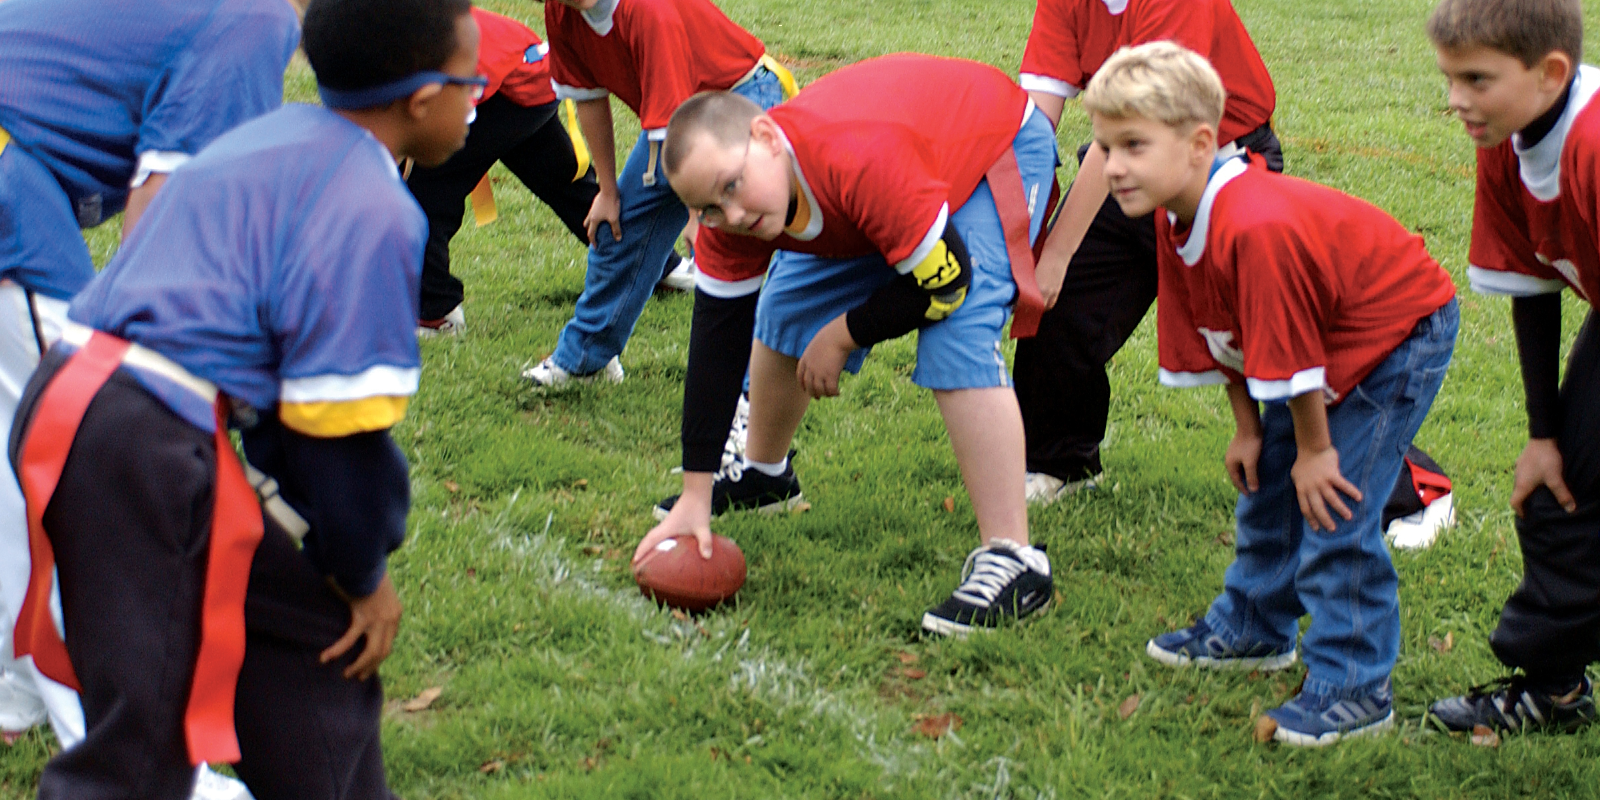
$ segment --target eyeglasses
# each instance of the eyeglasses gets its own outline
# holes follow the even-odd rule
[[[733,178],[725,183],[718,191],[718,202],[698,208],[702,224],[714,228],[728,222],[724,207],[734,201],[742,185],[752,141],[747,139],[738,170]]]
[[[469,78],[458,77],[442,73],[435,73],[438,81],[446,85],[457,85],[469,87],[470,98],[474,102],[481,100],[489,82],[487,77],[480,75]]]

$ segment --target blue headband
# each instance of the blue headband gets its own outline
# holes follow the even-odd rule
[[[488,82],[484,77],[463,78],[436,71],[422,71],[388,83],[356,90],[339,90],[318,84],[318,91],[324,105],[329,108],[350,110],[372,108],[385,105],[408,96],[423,86],[434,83],[463,85],[485,87]]]

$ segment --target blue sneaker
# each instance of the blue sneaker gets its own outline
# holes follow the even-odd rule
[[[1389,682],[1385,681],[1379,689],[1364,697],[1340,700],[1303,691],[1292,700],[1265,714],[1277,726],[1272,736],[1278,741],[1297,746],[1323,747],[1346,737],[1374,734],[1394,727],[1393,696]]]
[[[1194,666],[1213,669],[1246,671],[1257,670],[1270,672],[1286,669],[1295,663],[1297,655],[1293,647],[1283,650],[1275,649],[1264,643],[1258,643],[1244,650],[1236,650],[1213,631],[1202,618],[1189,628],[1170,632],[1149,640],[1146,651],[1149,656],[1162,663],[1173,667]]]

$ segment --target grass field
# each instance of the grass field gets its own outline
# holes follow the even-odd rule
[[[1443,108],[1443,87],[1422,29],[1430,0],[1235,0],[1276,80],[1287,170],[1374,201],[1421,235],[1462,288],[1463,326],[1454,366],[1419,442],[1453,473],[1461,523],[1430,551],[1395,554],[1401,580],[1403,644],[1394,684],[1402,723],[1395,734],[1314,751],[1253,744],[1253,717],[1289,698],[1302,670],[1271,677],[1169,671],[1143,656],[1143,642],[1205,610],[1230,559],[1233,494],[1220,462],[1232,425],[1221,390],[1171,391],[1156,386],[1153,325],[1144,325],[1113,363],[1114,407],[1106,449],[1107,487],[1031,513],[1033,537],[1051,548],[1058,602],[1024,626],[960,642],[921,635],[919,614],[950,591],[977,532],[933,399],[910,383],[911,341],[882,345],[838,399],[815,404],[799,433],[797,467],[814,510],[797,516],[721,520],[749,557],[749,580],[736,605],[697,621],[674,618],[638,597],[626,564],[656,499],[676,490],[677,429],[691,299],[659,295],[648,307],[624,356],[626,383],[540,397],[516,380],[520,368],[548,354],[582,287],[584,254],[549,213],[497,167],[502,221],[455,239],[455,270],[468,282],[467,338],[424,342],[424,386],[395,435],[411,460],[414,504],[408,541],[390,564],[408,611],[397,649],[382,671],[392,702],[384,733],[391,786],[404,798],[551,798],[1590,797],[1600,794],[1600,729],[1569,736],[1510,737],[1494,750],[1422,730],[1418,720],[1429,700],[1501,674],[1485,640],[1521,569],[1506,496],[1526,427],[1507,302],[1466,294],[1465,259],[1471,200],[1471,145]],[[1016,72],[1034,8],[1027,0],[721,1],[722,7],[807,80],[861,58],[902,49],[965,56]],[[0,755],[0,797],[28,797],[54,740],[37,731]],[[1059,134],[1064,154],[1087,138],[1087,120],[1071,103]],[[486,5],[542,28],[539,4],[501,0]],[[290,68],[290,97],[312,97],[304,65]],[[427,710],[407,712],[399,704],[432,688],[443,690]],[[114,224],[90,235],[101,261],[115,242]],[[1567,336],[1587,309],[1567,300]]]

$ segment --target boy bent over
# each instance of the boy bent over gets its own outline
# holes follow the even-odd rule
[[[1223,85],[1202,57],[1175,44],[1159,42],[1121,51],[1091,81],[1083,101],[1107,160],[1104,173],[1113,197],[1130,217],[1156,211],[1160,280],[1158,334],[1161,382],[1172,387],[1225,383],[1238,430],[1224,457],[1230,478],[1238,489],[1236,559],[1225,572],[1223,592],[1194,626],[1152,638],[1146,652],[1161,663],[1228,669],[1283,669],[1295,662],[1299,618],[1312,616],[1300,646],[1308,671],[1299,695],[1266,714],[1278,740],[1297,745],[1326,745],[1346,736],[1374,732],[1393,725],[1391,674],[1400,645],[1397,579],[1379,526],[1385,498],[1445,376],[1459,323],[1451,278],[1425,251],[1422,239],[1370,204],[1322,186],[1270,172],[1257,155],[1216,158],[1216,128],[1223,111]]]
[[[79,687],[89,734],[46,765],[38,793],[43,799],[187,798],[199,762],[230,762],[258,800],[388,799],[378,729],[383,696],[376,670],[389,653],[402,611],[385,559],[402,539],[409,500],[406,461],[388,434],[418,386],[420,362],[414,331],[426,219],[399,179],[397,158],[438,165],[462,145],[476,90],[477,31],[467,0],[311,0],[302,37],[325,107],[292,105],[235,128],[176,171],[114,259],[73,302],[62,340],[47,353],[22,399],[9,450],[26,497],[33,572],[16,630],[17,644],[52,678]],[[51,622],[51,573],[58,572],[66,645]],[[238,426],[251,467],[239,463],[227,432]]]
[[[838,395],[841,371],[856,371],[870,346],[918,330],[915,383],[934,392],[974,507],[983,544],[973,553],[961,585],[946,602],[923,615],[923,628],[948,635],[1024,617],[1049,602],[1053,586],[1044,550],[1029,545],[1023,486],[1022,423],[1000,348],[1001,332],[1021,285],[1030,293],[1032,321],[1042,309],[1032,278],[1031,243],[1038,234],[1057,158],[1053,130],[1020,88],[993,67],[956,59],[894,54],[832,72],[769,113],[727,92],[698,95],[674,114],[664,151],[667,176],[684,203],[700,215],[699,266],[684,402],[684,494],[664,504],[666,519],[641,542],[639,555],[670,534],[695,533],[709,556],[711,514],[770,486],[777,501],[799,493],[786,453],[810,399]],[[750,376],[750,424],[745,466],[736,480],[712,482],[747,362]]]
[[[1476,193],[1469,258],[1471,286],[1483,294],[1510,295],[1529,420],[1528,443],[1516,462],[1511,500],[1524,566],[1524,578],[1505,604],[1490,643],[1497,658],[1519,674],[1432,704],[1430,715],[1448,729],[1471,730],[1476,724],[1503,730],[1575,728],[1593,721],[1596,713],[1586,666],[1600,657],[1600,336],[1592,310],[1570,350],[1565,380],[1558,385],[1562,290],[1569,286],[1592,305],[1600,295],[1600,256],[1594,210],[1600,201],[1600,71],[1580,64],[1583,16],[1578,0],[1445,0],[1427,22],[1439,65],[1449,83],[1449,103],[1478,149]]]

